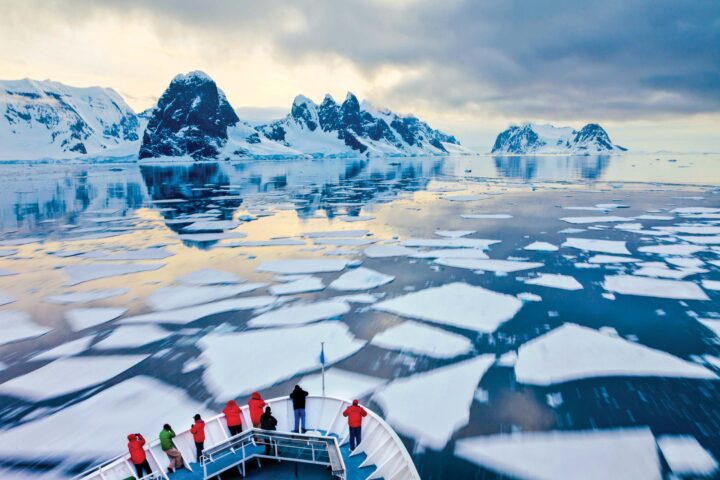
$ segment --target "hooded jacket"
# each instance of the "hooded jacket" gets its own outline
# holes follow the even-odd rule
[[[349,427],[354,428],[361,427],[362,423],[362,418],[367,415],[367,411],[363,407],[359,406],[359,402],[356,400],[354,400],[352,405],[346,408],[342,415],[348,418],[348,423]]]
[[[258,392],[253,392],[252,396],[248,402],[251,420],[254,426],[259,423],[266,403]]]
[[[146,459],[146,454],[144,449],[145,441],[143,435],[130,434],[127,436],[128,440],[128,449],[132,463],[136,465],[142,464]]]
[[[269,406],[261,416],[260,423],[260,428],[267,430],[276,430],[277,421],[272,414]]]
[[[292,392],[289,396],[293,402],[293,409],[297,410],[300,409],[305,409],[306,405],[306,397],[308,396],[308,392],[302,389],[300,386],[296,385]]]
[[[163,451],[167,451],[175,447],[172,440],[176,435],[172,430],[163,429],[159,434],[159,438],[161,447]]]
[[[196,443],[200,443],[205,441],[205,422],[202,420],[196,420],[194,424],[190,430],[193,436],[193,438]]]
[[[223,412],[226,418],[227,426],[229,427],[240,426],[242,422],[241,413],[241,409],[234,400],[229,400],[223,410]]]

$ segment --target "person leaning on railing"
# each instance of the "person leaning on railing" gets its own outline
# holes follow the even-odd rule
[[[168,468],[168,473],[173,473],[178,469],[183,468],[184,464],[181,454],[174,444],[173,439],[176,435],[169,424],[165,424],[159,435],[160,444],[162,449],[168,457],[170,461]]]
[[[128,441],[128,450],[130,454],[131,461],[135,467],[138,478],[142,478],[144,470],[149,475],[153,473],[147,459],[144,447],[146,442],[143,436],[137,433],[127,435]]]
[[[194,424],[191,426],[190,431],[193,436],[194,444],[195,442],[196,450],[197,462],[201,463],[202,452],[204,448],[205,434],[205,423],[199,414],[194,415]]]

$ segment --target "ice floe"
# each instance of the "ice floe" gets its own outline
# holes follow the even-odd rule
[[[514,217],[508,214],[461,214],[462,219],[510,219]]]
[[[242,283],[244,280],[232,273],[213,269],[201,269],[178,278],[175,281],[189,285],[200,285],[198,286]]]
[[[307,232],[301,235],[310,238],[336,238],[359,237],[363,237],[370,233],[368,230],[337,230],[333,231],[325,231]]]
[[[515,371],[517,381],[521,383],[547,386],[553,384],[586,378],[622,376],[650,376],[710,379],[718,378],[715,374],[706,368],[687,361],[662,351],[657,350],[585,327],[574,324],[565,324],[549,332],[520,346]]]
[[[504,260],[484,259],[443,258],[435,259],[435,263],[446,266],[473,270],[499,272],[500,273],[508,273],[538,268],[545,265],[539,262],[531,262]]]
[[[716,291],[720,291],[720,281],[716,280],[702,280],[702,286],[704,289]]]
[[[472,350],[472,342],[464,336],[448,332],[440,328],[428,326],[418,322],[410,321],[405,321],[378,334],[371,340],[371,344],[382,348],[438,358],[453,358],[460,355],[466,354]]]
[[[698,268],[688,268],[672,269],[665,266],[660,267],[648,266],[643,266],[643,267],[633,272],[634,275],[652,277],[674,279],[679,280],[691,275],[707,272],[707,270]]]
[[[1,290],[0,291],[0,306],[12,303],[16,301],[15,297]]]
[[[373,245],[364,250],[365,255],[371,258],[384,258],[402,256],[410,256],[418,251],[404,246],[394,245]]]
[[[427,258],[431,259],[440,258],[465,258],[486,259],[490,258],[484,250],[475,248],[447,248],[443,249],[436,249],[425,251],[420,251],[411,255],[412,258]]]
[[[522,248],[525,250],[534,251],[556,251],[560,248],[552,243],[536,241]]]
[[[269,293],[273,295],[286,295],[304,293],[319,291],[323,290],[325,286],[321,278],[309,276],[307,277],[301,278],[281,284],[271,286],[268,290]]]
[[[35,401],[40,401],[75,392],[102,383],[115,377],[146,359],[147,355],[121,355],[115,356],[72,357],[56,360],[29,373],[11,379],[0,385],[0,394],[13,396]]]
[[[235,397],[268,387],[299,374],[320,369],[319,357],[321,341],[326,343],[324,347],[326,366],[336,363],[354,354],[364,346],[367,342],[355,338],[350,332],[347,326],[340,322],[331,321],[294,328],[278,328],[257,330],[231,334],[209,334],[197,342],[202,349],[201,358],[207,366],[203,377],[208,388],[216,397],[222,399]],[[262,368],[237,368],[247,362],[248,358],[264,358],[272,351],[284,353],[273,357],[273,362],[263,362]]]
[[[70,292],[62,294],[51,295],[44,298],[43,301],[47,303],[58,304],[62,305],[73,304],[87,303],[106,299],[127,294],[129,290],[125,288],[119,288],[117,289],[91,290],[87,291]]]
[[[137,273],[157,270],[165,266],[165,263],[143,264],[137,264],[129,263],[125,264],[109,263],[97,263],[85,265],[75,265],[64,267],[64,270],[68,278],[66,285],[71,286],[90,281],[105,278]]]
[[[16,341],[34,338],[45,334],[52,330],[51,328],[34,323],[31,317],[28,313],[20,311],[4,310],[0,312],[0,345]]]
[[[524,480],[607,480],[661,480],[662,472],[654,437],[648,428],[608,430],[531,432],[482,436],[458,440],[455,446],[455,455],[466,460],[501,474]]]
[[[174,333],[154,325],[140,325],[136,326],[124,326],[116,329],[110,335],[94,345],[93,348],[101,350],[135,348],[159,341],[168,337]]]
[[[421,445],[436,450],[443,449],[455,431],[466,425],[469,420],[470,409],[478,383],[495,361],[495,355],[482,355],[475,358],[405,378],[399,378],[388,384],[372,397],[382,408],[386,420],[400,433],[415,439]]]
[[[282,274],[297,274],[312,273],[335,272],[343,270],[347,266],[347,261],[339,259],[292,259],[290,260],[282,260],[266,261],[259,264],[255,270],[259,272],[266,272]]]
[[[607,291],[628,295],[643,296],[684,300],[709,300],[704,291],[694,282],[674,280],[649,278],[645,277],[629,275],[618,275],[616,276],[606,276],[604,280],[603,286]]]
[[[531,279],[525,280],[525,283],[531,285],[535,285],[574,291],[583,289],[583,286],[574,277],[560,274],[554,274],[542,273],[536,277]]]
[[[183,241],[203,243],[201,242],[214,242],[223,240],[228,239],[233,239],[242,238],[246,237],[246,234],[239,232],[225,232],[223,233],[207,233],[185,234],[178,235],[178,238]]]
[[[267,247],[290,246],[301,246],[307,244],[303,240],[288,238],[277,238],[279,239],[257,240],[251,241],[253,240],[225,243],[220,246],[233,248],[252,247]]]
[[[720,234],[720,226],[696,225],[677,225],[675,226],[666,226],[654,227],[655,229],[672,233],[680,233],[698,235],[716,235]]]
[[[163,248],[144,248],[146,249],[124,251],[124,252],[115,253],[103,251],[91,252],[87,254],[83,255],[83,257],[96,259],[106,261],[126,261],[149,260],[161,260],[176,254]]]
[[[370,245],[377,242],[379,240],[375,238],[319,238],[314,240],[314,244],[319,245],[346,246],[363,246]]]
[[[487,249],[489,246],[500,242],[500,240],[474,239],[458,238],[435,239],[412,238],[402,242],[402,245],[406,247],[441,248],[464,248]]]
[[[350,311],[350,306],[346,302],[333,299],[314,303],[298,305],[294,305],[267,312],[253,318],[248,321],[248,326],[255,327],[269,327],[293,325],[298,325],[327,319],[340,316]]]
[[[337,368],[331,368],[326,370],[325,375],[325,392],[327,396],[345,399],[356,399],[361,398],[373,392],[380,386],[384,384],[387,380],[380,378],[366,375]],[[322,374],[316,374],[303,377],[297,383],[312,395],[318,395],[322,393]]]
[[[563,221],[572,224],[586,224],[620,222],[625,222],[633,219],[629,217],[611,216],[593,216],[571,217],[564,217],[559,219]]]
[[[49,360],[77,355],[87,350],[94,339],[93,335],[85,337],[68,342],[38,354],[31,357],[31,359],[35,361],[40,360]]]
[[[695,437],[687,435],[665,435],[657,438],[657,443],[672,472],[678,475],[684,476],[689,475],[709,476],[718,470],[718,463],[708,450],[702,447]]]
[[[463,237],[477,232],[474,230],[435,230],[435,234],[442,237],[453,238],[458,238]]]
[[[271,296],[254,296],[227,300],[216,302],[175,310],[161,311],[124,318],[118,323],[158,323],[183,324],[195,321],[216,314],[240,310],[252,310],[271,306],[278,302],[277,297]]]
[[[105,307],[105,308],[100,307],[98,308],[80,308],[67,310],[64,314],[65,319],[73,331],[78,331],[108,322],[121,316],[128,310],[124,308]]]
[[[381,286],[392,282],[396,277],[384,274],[368,268],[361,267],[344,273],[328,286],[332,289],[342,291],[367,290]]]
[[[542,297],[538,295],[531,293],[527,292],[523,292],[516,295],[517,298],[525,302],[538,302],[542,301]]]
[[[491,198],[491,195],[481,194],[463,194],[459,195],[447,195],[443,197],[444,199],[455,202],[468,202],[488,199]]]
[[[32,421],[0,433],[0,454],[16,458],[23,455],[33,458],[41,456],[55,456],[94,461],[112,457],[120,452],[118,439],[124,439],[129,431],[144,433],[148,441],[156,432],[150,429],[160,419],[175,426],[186,425],[195,413],[208,414],[201,404],[189,398],[183,390],[169,386],[150,377],[140,376],[126,380],[83,401],[69,406],[51,415],[44,415]],[[98,412],[113,412],[108,416],[98,416]]]
[[[587,251],[614,254],[630,254],[626,246],[626,242],[622,241],[602,240],[595,239],[577,238],[570,237],[561,245],[564,247],[569,247]]]
[[[720,245],[720,235],[707,236],[701,235],[693,235],[691,236],[678,236],[679,239],[685,241],[692,243],[698,244],[709,245]]]
[[[494,331],[504,322],[513,318],[523,305],[521,301],[513,296],[500,293],[480,287],[458,282],[421,290],[375,304],[374,309],[412,318],[488,333]]]
[[[641,261],[640,259],[632,257],[611,255],[604,255],[595,255],[589,258],[588,262],[592,264],[606,264],[629,263],[636,263]]]
[[[154,310],[172,310],[210,302],[252,291],[267,285],[266,283],[245,283],[238,285],[184,286],[168,287],[163,287],[156,290],[145,299],[146,303]]]
[[[706,250],[706,248],[701,246],[681,244],[682,245],[672,244],[668,244],[666,245],[659,245],[638,247],[638,251],[645,253],[649,253],[661,255],[680,256],[688,256]]]
[[[371,304],[376,302],[385,295],[383,294],[373,294],[362,293],[358,294],[342,295],[334,297],[333,296],[333,300],[342,301],[350,303]]]

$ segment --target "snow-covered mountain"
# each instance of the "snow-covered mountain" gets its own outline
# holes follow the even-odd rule
[[[368,103],[360,104],[355,94],[349,93],[340,105],[328,94],[319,105],[301,94],[294,99],[289,115],[282,119],[256,128],[270,139],[292,148],[316,157],[329,156],[356,156],[360,154],[370,156],[397,156],[467,154],[472,152],[460,145],[456,138],[433,128],[413,116],[400,116],[387,109],[376,110]]]
[[[137,153],[143,122],[114,90],[100,87],[78,88],[51,81],[39,81],[24,79],[13,81],[0,81],[0,159],[11,160],[105,156],[124,156]]]
[[[529,123],[525,123],[519,126],[513,125],[498,135],[491,153],[516,155],[531,154],[602,154],[624,152],[626,148],[613,144],[605,130],[599,124],[588,124],[578,131],[569,127],[557,127],[550,125],[541,125]]]
[[[149,114],[149,121],[144,133],[139,154],[140,159],[152,158],[185,157],[196,159],[218,159],[247,157],[260,158],[303,156],[302,153],[270,140],[248,124],[240,120],[223,92],[207,74],[199,71],[176,75],[160,98],[157,105]]]

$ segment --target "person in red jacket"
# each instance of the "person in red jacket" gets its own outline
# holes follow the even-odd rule
[[[143,436],[138,433],[127,435],[128,441],[128,450],[130,454],[131,461],[134,465],[137,473],[138,478],[142,478],[144,470],[149,475],[153,473],[147,459],[144,447],[146,442]]]
[[[242,424],[241,409],[234,400],[229,400],[223,410],[228,428],[232,437],[242,432]]]
[[[193,436],[196,448],[196,454],[198,463],[202,462],[201,461],[202,452],[204,448],[205,434],[205,422],[201,418],[199,414],[194,415],[194,424],[191,426],[190,430]]]
[[[361,443],[361,437],[362,419],[367,415],[367,411],[359,405],[358,399],[353,400],[352,406],[347,407],[343,413],[343,416],[347,417],[350,433],[350,450],[353,451]]]
[[[260,420],[263,413],[266,402],[262,398],[259,392],[253,392],[248,402],[251,420],[253,427],[258,428],[260,427]]]

